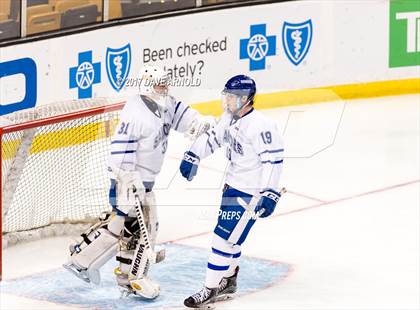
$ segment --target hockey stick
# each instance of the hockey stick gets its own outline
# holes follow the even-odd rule
[[[134,261],[130,269],[130,275],[136,279],[140,269],[142,275],[146,273],[150,263],[158,263],[162,261],[165,257],[165,253],[164,249],[156,253],[152,248],[150,244],[150,240],[149,235],[144,219],[144,215],[142,209],[142,203],[140,197],[137,192],[137,190],[133,185],[131,188],[127,188],[128,192],[127,194],[132,194],[134,197],[134,206],[135,212],[139,226],[140,233],[143,238],[144,244],[139,242],[135,252]],[[115,178],[121,181],[121,177],[128,172],[121,169],[110,163],[108,167],[108,170],[113,173]]]
[[[134,207],[139,225],[140,234],[143,239],[143,243],[139,242],[134,258],[134,262],[130,269],[130,275],[137,279],[137,274],[146,274],[150,263],[154,264],[159,262],[163,260],[164,256],[164,251],[155,252],[151,247],[149,239],[149,233],[146,226],[144,219],[144,215],[142,209],[142,204],[139,195],[134,194],[135,199],[135,203]]]

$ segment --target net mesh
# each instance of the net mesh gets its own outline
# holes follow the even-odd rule
[[[92,223],[101,212],[110,210],[108,199],[109,180],[106,168],[106,163],[110,148],[110,141],[114,127],[118,121],[119,110],[107,112],[46,125],[2,134],[2,200],[3,220],[2,227],[6,245],[10,245],[22,240],[41,237],[46,234],[40,230],[48,231],[53,235],[71,232],[70,224]],[[7,117],[11,122],[18,123],[50,117],[106,105],[111,103],[101,99],[94,102],[75,102],[61,103],[18,113]],[[79,225],[77,230],[85,228]]]

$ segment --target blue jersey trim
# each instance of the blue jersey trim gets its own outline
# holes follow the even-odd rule
[[[127,154],[134,153],[137,151],[135,150],[129,150],[125,151],[117,151],[111,152],[111,156],[112,155]]]
[[[138,139],[134,140],[117,140],[111,141],[111,144],[130,143],[134,143],[138,142]]]
[[[178,120],[177,125],[176,123],[175,130],[176,130],[178,129],[180,122],[182,119],[184,115],[189,108],[189,106],[187,106],[184,110],[179,119]]]
[[[221,144],[218,142],[215,131],[213,129],[211,132],[214,136],[214,140],[219,147],[221,147]]]
[[[283,160],[272,161],[268,160],[266,161],[261,161],[262,164],[267,164],[265,163],[274,164],[279,164],[283,163]]]
[[[229,269],[229,265],[225,266],[220,266],[214,265],[210,263],[208,263],[207,268],[211,269],[212,270],[221,271],[225,271]]]
[[[227,257],[231,258],[229,257],[232,257],[232,254],[225,252],[222,251],[214,248],[212,246],[212,252],[221,256]]]
[[[232,258],[239,258],[241,256],[241,252],[238,253],[234,254],[233,253]]]
[[[175,114],[176,114],[179,107],[181,103],[181,101],[179,101],[176,106],[175,109],[174,115]]]
[[[248,115],[255,110],[253,109],[255,108],[251,108],[251,110],[250,110],[245,114],[240,118],[243,118]]]
[[[283,149],[279,149],[275,150],[266,150],[258,154],[259,155],[261,155],[265,153],[277,153],[282,152],[285,150]]]
[[[211,153],[215,153],[214,152],[213,148],[209,141],[208,139],[207,142],[207,143],[210,148]]]

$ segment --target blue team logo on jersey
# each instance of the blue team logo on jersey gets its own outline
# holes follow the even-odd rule
[[[293,24],[293,23],[284,22],[283,27],[282,36],[283,40],[283,46],[287,56],[292,63],[297,66],[302,62],[309,50],[311,44],[312,38],[313,27],[310,19],[302,23]]]
[[[108,78],[111,85],[118,93],[122,89],[129,74],[130,69],[131,65],[131,47],[129,43],[123,47],[116,49],[111,48],[107,48],[106,55],[106,66]]]
[[[92,96],[92,86],[97,83],[101,83],[101,66],[100,62],[93,63],[92,58],[92,51],[86,51],[78,54],[78,65],[70,68],[69,73],[69,89],[78,88],[78,99],[91,98]]]
[[[249,59],[249,71],[262,70],[266,68],[266,60],[265,62],[267,56],[274,56],[276,53],[276,36],[266,36],[266,24],[259,24],[255,25],[250,25],[250,38],[240,40],[240,59]]]

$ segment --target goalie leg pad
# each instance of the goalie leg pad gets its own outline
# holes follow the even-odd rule
[[[117,278],[118,285],[124,288],[129,293],[137,295],[147,299],[154,299],[159,295],[160,291],[159,285],[151,280],[147,275],[151,263],[155,263],[157,259],[154,255],[153,251],[149,248],[145,248],[145,243],[142,236],[137,218],[131,217],[127,217],[125,223],[124,232],[120,242],[120,247],[117,259],[120,263],[120,265],[114,272]],[[161,256],[160,260],[163,260],[164,255],[164,251],[157,256]]]
[[[111,258],[116,255],[118,247],[118,234],[122,229],[124,217],[114,216],[112,217],[108,214],[106,218],[102,218],[99,222],[94,225],[86,232],[82,234],[82,241],[70,247],[71,254],[68,263],[63,266],[68,269],[87,282],[91,282],[95,284],[100,284],[100,278],[99,269]]]
[[[144,251],[144,243],[141,236],[137,219],[131,217],[127,217],[125,223],[124,231],[119,246],[120,246],[118,254],[116,258],[119,262],[120,266],[114,270],[118,285],[122,287],[127,293],[137,295],[149,299],[155,298],[159,295],[160,287],[147,277],[147,274],[150,264],[148,256]],[[144,266],[144,272],[140,275],[137,274],[139,270],[143,270],[140,265]]]
[[[151,247],[155,252],[155,257],[154,255],[152,263],[159,263],[165,259],[165,249],[162,247],[157,248],[156,244],[157,236],[159,228],[159,225],[157,213],[157,207],[156,200],[154,192],[146,192],[144,203],[144,213],[146,225],[149,233],[149,240]]]
[[[121,273],[128,275],[130,271],[133,261],[134,254],[140,242],[140,236],[139,225],[137,219],[133,217],[126,217],[124,225],[124,229],[122,237],[119,243],[119,251],[116,260],[120,262],[120,266],[119,269]]]
[[[131,217],[126,217],[123,235],[120,241],[119,246],[119,251],[116,259],[120,262],[120,269],[121,273],[126,274],[130,274],[133,278],[138,276],[137,274],[138,270],[144,270],[143,275],[147,274],[150,264],[150,253],[146,253],[144,240],[142,236],[141,236],[139,224],[137,218]]]
[[[152,248],[153,249],[156,243],[157,235],[159,227],[157,212],[157,208],[155,195],[153,191],[146,193],[143,206],[143,213],[145,217],[145,223],[147,227],[149,234],[149,241]]]

